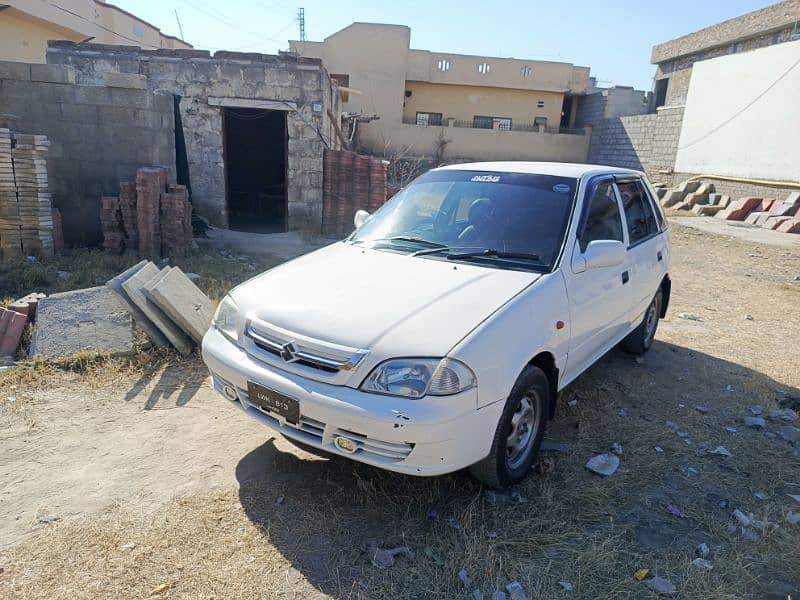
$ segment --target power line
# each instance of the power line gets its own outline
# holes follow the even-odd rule
[[[220,12],[207,9],[206,7],[200,6],[189,0],[181,0],[187,5],[210,18],[239,32],[243,32],[259,39],[279,43],[282,41],[272,37],[266,36],[261,33],[253,31],[241,26],[241,24],[233,21]],[[293,18],[290,23],[271,35],[276,35],[290,26],[294,24],[295,20]]]
[[[147,46],[154,49],[158,49],[160,47],[144,43],[143,41],[128,37],[115,31],[86,18],[79,14],[69,10],[57,4],[50,2],[51,6],[67,13],[86,22],[91,24],[96,27],[117,36],[122,39],[133,42],[138,46]]]

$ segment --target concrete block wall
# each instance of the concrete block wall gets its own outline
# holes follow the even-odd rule
[[[625,86],[616,86],[609,88],[603,89],[579,98],[579,102],[576,117],[576,127],[593,126],[604,119],[643,114],[648,113],[648,93]]]
[[[55,205],[62,214],[64,237],[67,245],[97,244],[100,240],[99,204],[101,195],[118,195],[120,180],[134,181],[138,166],[153,164],[165,165],[174,171],[174,112],[172,95],[142,89],[132,81],[117,80],[113,86],[76,85],[76,70],[68,66],[0,62],[0,106],[3,112],[18,116],[16,129],[22,132],[46,135],[51,142],[48,163],[49,184]]]
[[[221,107],[208,105],[208,97],[215,97],[286,102],[288,138],[288,228],[321,231],[323,151],[325,147],[339,148],[327,110],[339,115],[338,96],[328,74],[318,60],[248,53],[216,52],[213,57],[207,51],[191,50],[165,50],[145,51],[135,47],[51,42],[47,56],[48,63],[73,68],[78,84],[108,85],[110,78],[131,78],[144,83],[149,93],[163,92],[180,96],[180,112],[186,143],[194,209],[216,226],[228,227],[223,141],[223,113]]]
[[[702,180],[713,184],[717,193],[730,196],[733,200],[745,197],[773,198],[783,201],[792,193],[799,190],[796,188],[767,186],[743,182],[731,182],[723,180],[713,179]],[[677,184],[691,177],[702,174],[675,173],[673,177],[674,183]]]
[[[588,163],[624,167],[644,171],[653,182],[663,182],[671,186],[673,180],[672,173],[674,168],[683,114],[683,107],[659,109],[656,113],[606,119],[593,127],[588,159]]]

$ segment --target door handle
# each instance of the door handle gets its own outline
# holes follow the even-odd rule
[[[621,275],[622,279],[622,283],[625,284],[629,281],[629,273],[627,270],[621,273],[623,274]]]
[[[662,261],[663,257],[662,253],[663,252],[659,251],[657,253],[657,261]]]

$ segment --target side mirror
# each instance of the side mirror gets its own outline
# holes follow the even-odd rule
[[[579,245],[576,245],[576,254],[573,260],[573,270],[578,273],[591,269],[610,267],[617,266],[623,263],[626,257],[626,250],[625,246],[622,242],[609,240],[597,240],[589,242],[585,251],[581,253]]]
[[[361,209],[355,213],[354,218],[354,224],[357,230],[366,223],[370,218],[371,214],[365,210]]]

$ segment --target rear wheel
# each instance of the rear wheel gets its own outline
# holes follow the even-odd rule
[[[527,366],[513,387],[500,418],[489,455],[481,461],[471,466],[470,471],[475,478],[488,486],[495,488],[503,488],[519,482],[527,475],[535,459],[545,432],[547,411],[550,401],[550,387],[548,379],[542,370],[534,366]]]
[[[653,342],[661,312],[662,298],[662,291],[659,289],[646,311],[642,321],[622,342],[622,348],[629,353],[640,355],[648,351]]]

